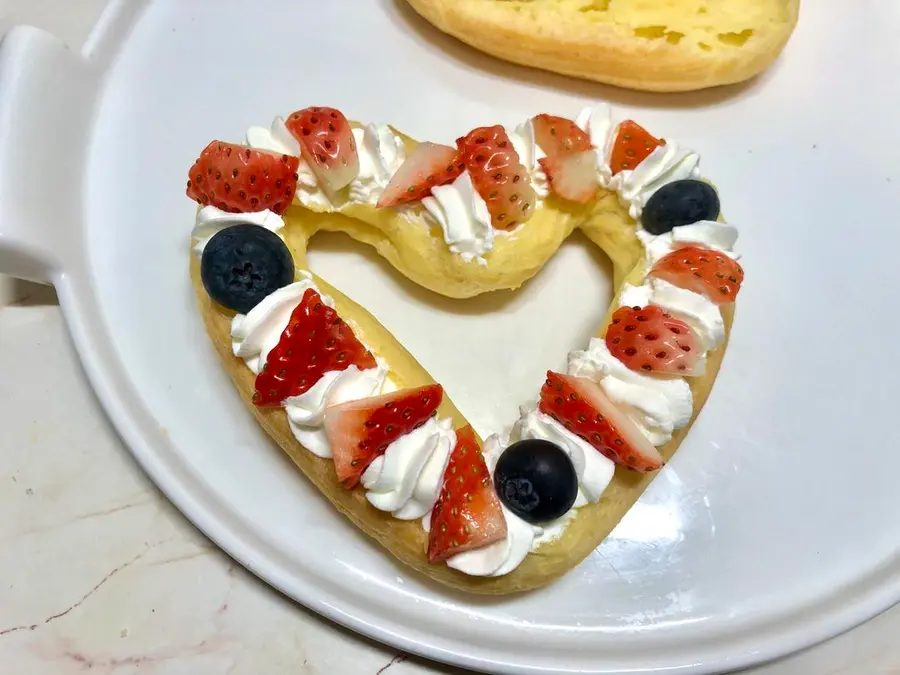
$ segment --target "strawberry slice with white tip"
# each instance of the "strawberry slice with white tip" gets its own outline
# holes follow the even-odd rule
[[[309,165],[321,185],[328,191],[335,192],[349,185],[359,175],[359,159],[356,145],[349,122],[339,110],[327,107],[312,107],[292,113],[285,122],[289,131],[299,142],[303,157]]]
[[[486,546],[504,538],[507,533],[507,524],[489,472],[474,432],[469,425],[457,430],[457,442],[444,473],[442,491],[432,511],[428,548],[428,560],[432,563],[442,562],[459,553]]]
[[[326,434],[332,449],[337,477],[347,489],[351,489],[357,485],[362,475],[374,459],[383,454],[391,443],[425,423],[435,412],[442,401],[443,389],[438,383],[394,392],[385,395],[357,400],[326,408],[324,423]]]
[[[562,154],[587,150],[592,147],[589,136],[570,119],[546,114],[539,114],[532,119],[536,142],[548,157],[553,157]]]
[[[432,188],[452,182],[462,173],[465,167],[458,159],[458,150],[449,146],[427,142],[423,142],[418,144],[391,179],[377,204],[378,208],[394,206],[420,200],[431,194]]]
[[[596,153],[593,149],[560,154],[553,157],[548,157],[538,160],[541,166],[547,174],[551,191],[564,199],[579,203],[587,203],[596,197],[600,186],[598,177]]]
[[[611,460],[630,469],[643,473],[648,473],[661,468],[662,458],[658,451],[630,420],[606,395],[599,386],[589,379],[548,371],[546,382],[542,388],[539,409],[591,445]]]
[[[457,140],[460,157],[470,175],[473,185],[488,207],[493,227],[497,229],[511,229],[529,220],[534,212],[536,197],[530,178],[504,128],[498,124],[492,127],[477,128]]]

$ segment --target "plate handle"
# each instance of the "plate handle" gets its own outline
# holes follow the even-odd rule
[[[37,28],[21,26],[10,30],[0,43],[0,273],[37,282],[54,283],[81,251],[83,245],[84,177],[87,156],[89,125],[99,87],[99,77],[88,61],[70,50],[57,38]]]

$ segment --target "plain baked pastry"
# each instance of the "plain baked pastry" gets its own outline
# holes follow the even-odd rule
[[[524,65],[632,89],[665,92],[689,91],[744,81],[762,72],[775,60],[786,44],[798,20],[800,0],[520,0],[407,0],[411,7],[440,30],[494,56]]]

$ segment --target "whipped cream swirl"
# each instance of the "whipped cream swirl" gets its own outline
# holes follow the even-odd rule
[[[224,211],[214,206],[205,206],[198,211],[191,236],[194,243],[193,252],[200,257],[210,239],[221,230],[240,224],[249,223],[261,226],[277,234],[284,228],[285,224],[283,218],[270,210],[244,213],[232,213]]]
[[[366,498],[377,509],[391,512],[394,517],[404,520],[418,519],[430,514],[437,500],[451,452],[456,444],[456,435],[450,418],[439,420],[431,417],[421,426],[391,443],[384,454],[373,461],[362,476],[362,484],[367,491]]]
[[[618,130],[618,125],[613,126],[611,119],[611,110],[608,103],[583,109],[576,118],[576,124],[587,133],[597,152],[598,175],[602,187],[616,192],[632,218],[638,220],[647,201],[658,189],[671,182],[689,178],[700,178],[699,155],[693,152],[682,150],[672,141],[657,148],[633,170],[624,170],[612,176],[610,160]]]
[[[673,431],[682,427],[690,421],[693,410],[693,401],[690,387],[684,378],[669,378],[632,371],[610,353],[604,338],[592,338],[587,350],[572,352],[569,356],[568,374],[595,380],[612,401],[619,406],[640,431],[655,445],[663,445],[671,439]]]
[[[360,170],[358,176],[349,186],[349,199],[355,203],[375,205],[393,176],[406,159],[405,145],[400,137],[395,134],[387,125],[368,124],[364,129],[352,129],[358,150]]]
[[[660,235],[653,235],[643,230],[637,231],[637,237],[645,248],[647,271],[660,259],[678,248],[690,245],[696,245],[725,253],[731,257],[738,258],[733,252],[738,236],[737,228],[729,224],[713,221],[699,221],[692,224],[675,227],[670,232]]]
[[[290,428],[296,439],[313,454],[323,458],[332,458],[332,450],[323,426],[325,409],[342,403],[380,395],[386,383],[387,367],[379,358],[377,367],[363,370],[353,365],[344,370],[326,372],[314,386],[302,394],[286,399],[283,404],[287,414]]]
[[[545,199],[549,194],[549,180],[539,160],[547,157],[536,141],[532,117],[525,122],[518,125],[514,131],[506,130],[522,165],[528,170],[533,188],[539,201]]]
[[[486,265],[485,255],[493,249],[495,233],[487,205],[475,188],[468,172],[466,170],[450,184],[434,187],[431,196],[423,198],[422,204],[428,213],[441,228],[445,241],[452,252],[458,254],[466,263],[475,260],[480,264]]]

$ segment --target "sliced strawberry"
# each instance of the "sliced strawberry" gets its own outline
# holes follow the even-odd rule
[[[534,117],[532,121],[536,142],[548,157],[556,157],[557,155],[591,149],[592,145],[589,136],[570,119],[546,114],[541,114]]]
[[[451,455],[444,475],[442,491],[432,511],[428,549],[428,558],[431,563],[441,562],[459,553],[491,544],[504,538],[507,533],[506,521],[489,472],[474,432],[469,425],[457,430],[457,443]]]
[[[431,194],[431,188],[453,182],[463,171],[466,167],[457,160],[458,151],[452,147],[428,142],[423,142],[418,144],[391,179],[377,204],[378,209],[419,200]]]
[[[662,464],[662,459],[658,451],[627,417],[612,403],[599,386],[589,379],[556,373],[548,370],[547,379],[541,391],[540,410],[580,437],[613,461],[634,470],[646,473],[658,469]]]
[[[300,158],[263,151],[214,140],[203,151],[189,172],[186,194],[203,206],[211,205],[228,212],[241,213],[269,210],[282,215],[292,201],[298,179],[297,172]]]
[[[310,389],[328,371],[344,370],[354,364],[360,369],[374,368],[377,364],[375,358],[354,335],[352,331],[333,309],[322,303],[320,295],[314,289],[308,289],[294,311],[278,343],[268,354],[265,365],[256,379],[253,401],[258,406],[277,405],[289,397],[302,394]]]
[[[286,121],[287,128],[299,142],[303,156],[316,176],[317,180],[328,190],[335,192],[349,185],[359,174],[359,159],[355,141],[348,121],[341,111],[327,107],[312,107],[292,113]]]
[[[672,317],[659,306],[652,305],[645,307],[621,307],[614,313],[605,338],[609,352],[631,370],[688,376],[702,374],[703,366],[701,345],[696,335],[686,323]]]
[[[597,173],[597,162],[595,150],[584,150],[540,159],[539,163],[547,174],[551,190],[560,197],[574,202],[585,203],[596,197],[600,186]]]
[[[504,128],[497,126],[477,128],[457,141],[460,157],[470,175],[475,188],[487,204],[494,228],[511,229],[528,220],[534,211],[536,198],[528,172],[522,164]]]
[[[665,141],[654,137],[638,124],[630,120],[626,120],[620,124],[611,154],[610,165],[613,175],[625,170],[633,170],[659,146],[665,145]]]
[[[689,246],[677,249],[657,261],[649,274],[684,289],[690,290],[705,296],[718,305],[734,302],[742,284],[744,273],[740,265],[729,256],[723,253],[695,246]]]
[[[383,454],[391,443],[425,423],[435,412],[442,400],[443,390],[439,383],[412,389],[408,389],[328,407],[325,412],[325,430],[331,446],[338,478],[347,489],[351,489],[357,485],[362,475],[374,459]]]

